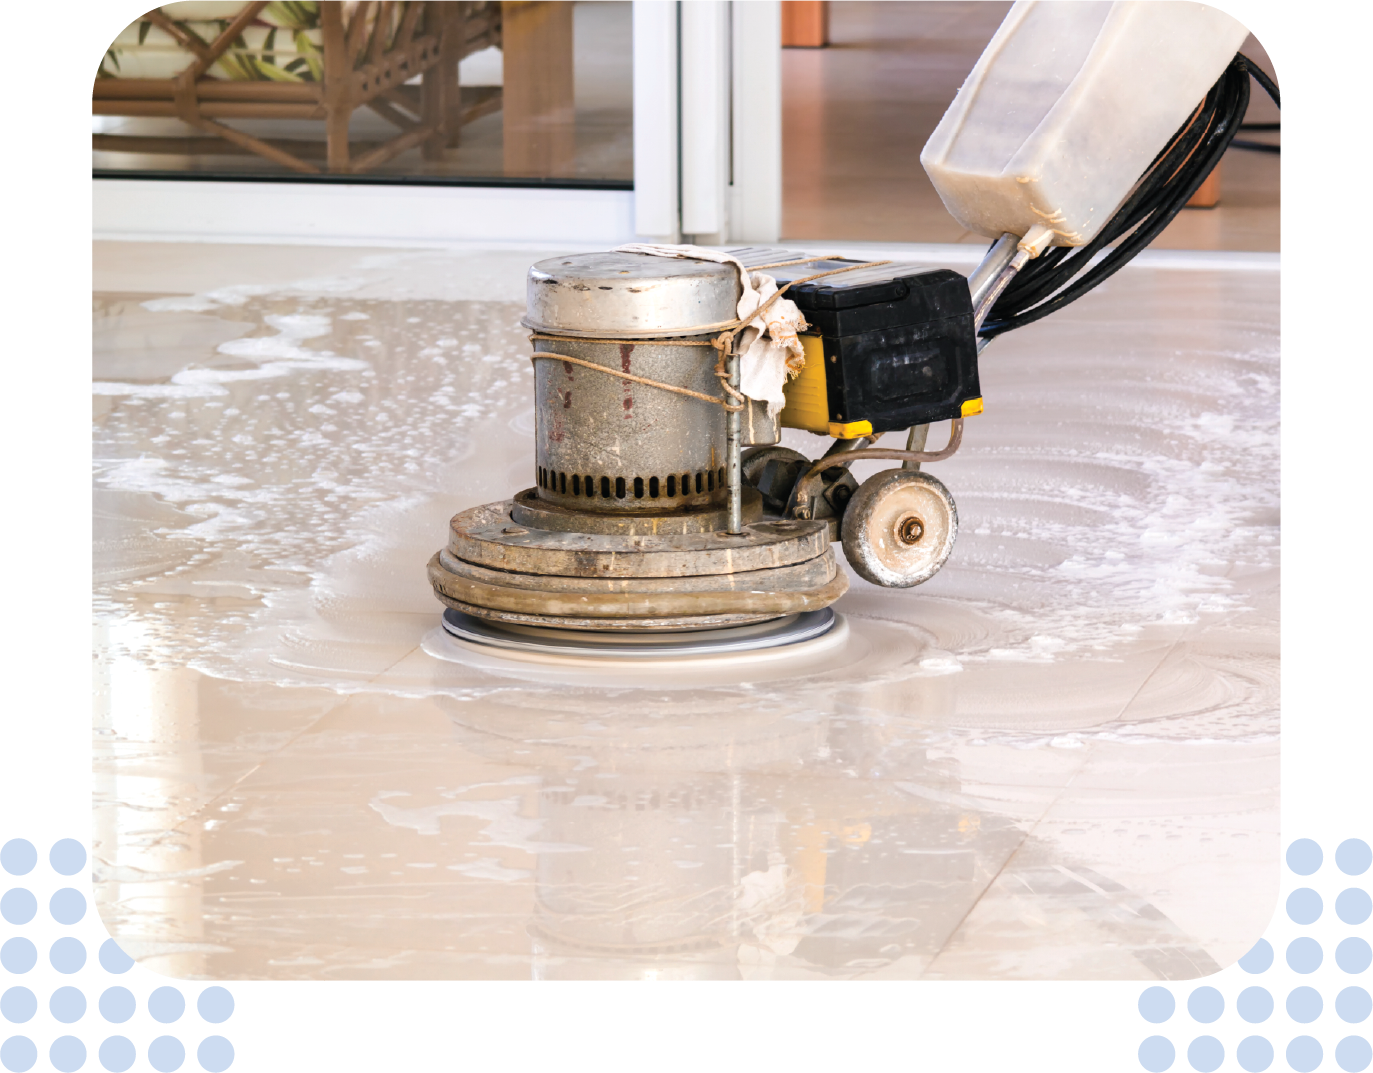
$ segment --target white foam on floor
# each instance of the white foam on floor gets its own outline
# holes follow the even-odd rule
[[[257,608],[227,629],[210,614],[181,641],[184,656],[214,674],[424,695],[480,696],[533,669],[511,657],[475,654],[433,629],[438,613],[421,571],[453,510],[510,494],[531,464],[528,348],[514,305],[405,303],[364,298],[346,278],[303,298],[301,288],[222,288],[208,294],[238,319],[257,317],[261,333],[224,342],[216,350],[252,368],[184,368],[165,383],[99,385],[98,391],[163,409],[112,413],[97,480],[108,489],[144,493],[182,506],[196,520],[162,538],[195,543],[210,560],[228,552],[258,562],[275,577]],[[1104,676],[1153,644],[1254,612],[1254,594],[1242,580],[1277,570],[1277,351],[1267,339],[1237,348],[1232,338],[1190,364],[1173,362],[1164,390],[1140,394],[1159,358],[1157,341],[1126,348],[1130,384],[1060,382],[1061,401],[1020,404],[1026,418],[1039,406],[1053,429],[1069,411],[1089,422],[1075,443],[1026,438],[1022,417],[970,420],[962,452],[937,470],[958,499],[963,528],[952,561],[933,581],[910,593],[879,590],[856,578],[843,606],[862,643],[886,652],[890,630],[902,654],[876,676],[890,686],[942,676],[961,680],[972,670],[1100,667]],[[1058,361],[1054,330],[1038,325],[1025,336],[1040,341],[1001,363],[1012,341],[999,342],[983,358],[991,414],[1015,401],[1017,387],[995,381]],[[451,670],[378,685],[363,667],[395,643],[450,664]],[[720,684],[748,668],[760,684],[773,678],[766,665],[791,658],[774,653],[725,658]],[[1088,717],[1070,710],[1029,720],[1049,724],[1025,738],[1039,748]],[[1196,725],[1196,741],[1271,731]],[[388,254],[370,268],[394,270],[412,258]],[[960,716],[973,728],[1002,719],[969,711]],[[1091,425],[1096,406],[1115,426]]]

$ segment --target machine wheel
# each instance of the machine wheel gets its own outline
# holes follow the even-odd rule
[[[942,483],[927,473],[897,469],[880,472],[863,482],[848,504],[842,520],[842,542],[846,558],[860,576],[883,587],[910,587],[926,581],[940,569],[951,552],[957,532],[957,515],[953,498]]]

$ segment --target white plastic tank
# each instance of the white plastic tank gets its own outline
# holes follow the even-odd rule
[[[1007,232],[1022,236],[1038,228],[1036,247],[1086,245],[1113,214],[1149,165],[1196,108],[1249,34],[1243,25],[1214,7],[1180,0],[1121,0],[1113,3],[1076,0],[1020,0],[1011,9],[923,149],[920,159],[949,212],[968,229],[993,239]]]

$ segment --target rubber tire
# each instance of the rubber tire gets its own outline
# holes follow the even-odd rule
[[[741,456],[741,477],[743,483],[756,488],[756,481],[769,461],[775,458],[791,461],[809,462],[806,456],[794,450],[778,445],[768,445],[745,449]]]
[[[845,556],[859,576],[882,587],[908,588],[928,580],[945,564],[952,550],[959,524],[953,497],[939,480],[924,472],[893,469],[880,472],[864,481],[849,502],[843,516],[841,534]],[[916,544],[908,545],[898,539],[897,527],[913,514],[921,523],[923,531]]]

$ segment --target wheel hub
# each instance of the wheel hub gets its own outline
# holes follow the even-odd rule
[[[896,528],[897,539],[904,545],[911,546],[918,544],[922,538],[925,530],[924,525],[920,518],[912,513],[899,519]]]

